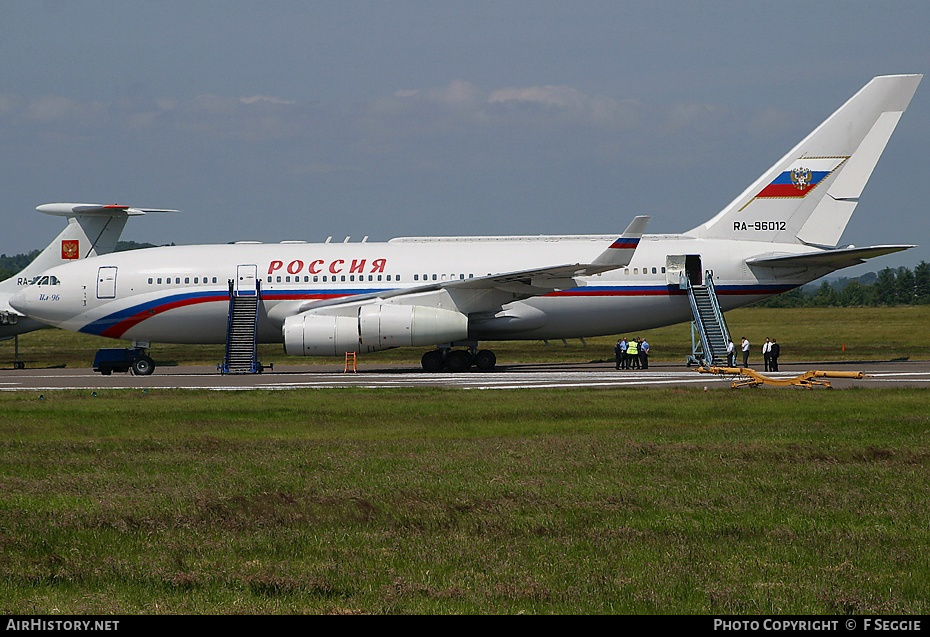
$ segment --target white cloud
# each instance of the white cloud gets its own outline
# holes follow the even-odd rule
[[[297,103],[293,100],[287,100],[269,96],[255,95],[250,97],[243,97],[239,98],[239,101],[244,104],[250,104],[263,103],[281,105],[292,105]]]
[[[591,101],[589,97],[584,95],[576,90],[565,86],[541,86],[539,87],[509,88],[499,89],[492,92],[486,100],[490,103],[513,102],[527,102],[559,107],[579,109]]]
[[[48,96],[32,101],[29,106],[29,112],[32,119],[39,121],[53,121],[67,118],[74,114],[78,109],[76,102],[68,98],[57,96]]]

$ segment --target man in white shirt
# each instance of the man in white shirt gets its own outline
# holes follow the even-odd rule
[[[762,354],[764,362],[764,371],[772,371],[770,363],[771,347],[771,343],[770,338],[767,337],[762,347]]]
[[[741,341],[741,347],[743,363],[743,367],[749,367],[748,362],[750,350],[750,343],[746,337],[744,336]]]

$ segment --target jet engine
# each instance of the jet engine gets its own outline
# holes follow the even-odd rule
[[[468,319],[464,314],[454,311],[422,306],[373,304],[361,306],[355,316],[343,316],[306,313],[286,318],[282,327],[285,351],[289,355],[320,356],[339,356],[347,352],[361,353],[408,346],[430,346],[465,339],[468,333]]]

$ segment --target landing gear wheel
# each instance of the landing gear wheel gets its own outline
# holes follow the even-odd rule
[[[132,367],[131,367],[133,374],[142,376],[151,375],[155,368],[154,362],[149,356],[143,356],[132,363]]]
[[[439,350],[432,350],[424,354],[421,359],[421,365],[424,371],[434,373],[441,371],[443,365],[442,352]]]
[[[472,361],[472,357],[470,353],[465,350],[454,350],[447,356],[446,365],[448,371],[455,373],[465,372],[471,367]]]
[[[482,371],[491,371],[496,365],[496,356],[492,350],[479,350],[475,356],[475,364],[478,369]]]

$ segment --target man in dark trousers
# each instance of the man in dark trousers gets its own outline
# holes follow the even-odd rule
[[[769,366],[771,371],[778,372],[778,358],[780,354],[780,346],[774,337],[771,342],[770,353],[770,359]]]
[[[634,337],[628,340],[626,354],[627,354],[628,368],[631,369],[640,369],[641,367],[640,363],[638,338]]]

